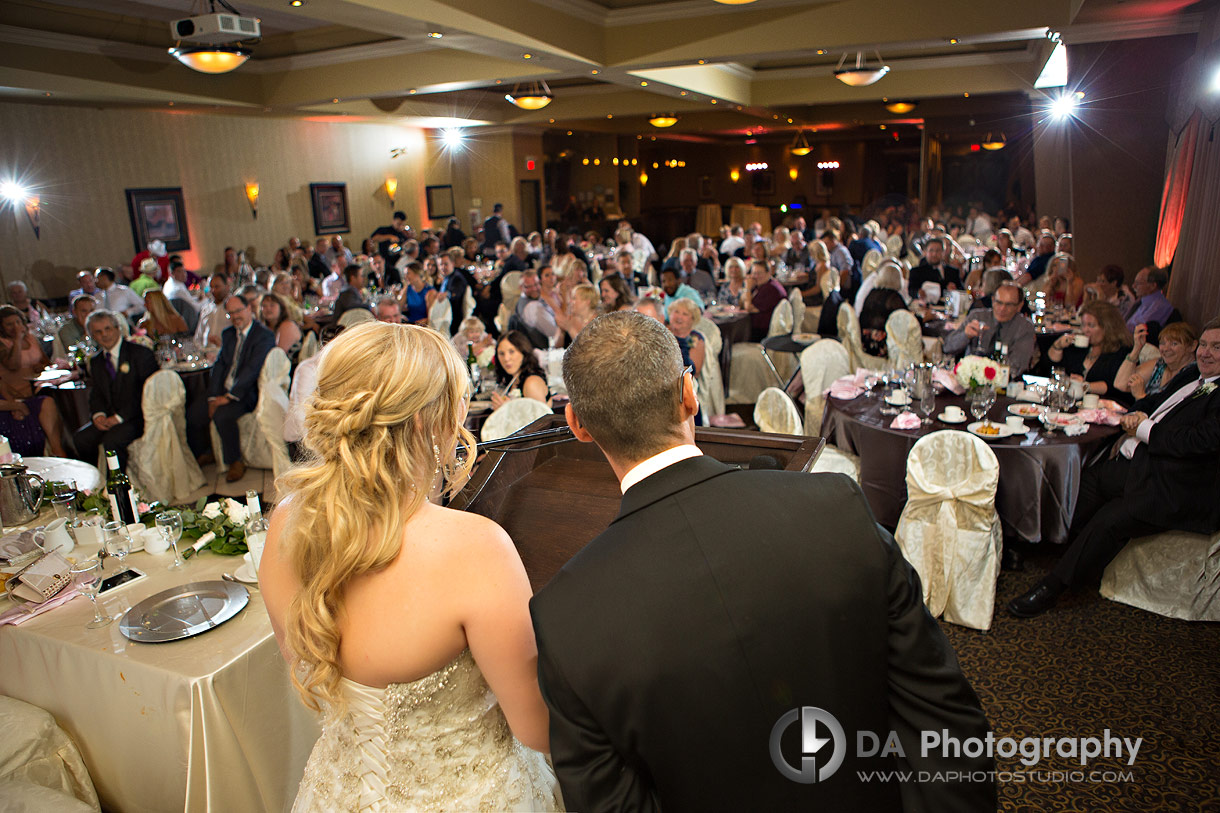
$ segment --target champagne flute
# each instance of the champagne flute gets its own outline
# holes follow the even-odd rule
[[[923,417],[921,423],[927,425],[932,423],[931,415],[935,412],[936,404],[935,388],[930,368],[925,368],[920,371],[918,382],[919,386],[919,410]]]
[[[184,567],[184,561],[179,551],[177,544],[183,529],[181,513],[172,510],[157,514],[155,521],[156,526],[173,549],[175,560],[173,564],[169,566],[168,570],[176,570]]]
[[[102,563],[97,560],[87,560],[86,562],[70,570],[79,591],[89,599],[93,606],[95,614],[93,620],[85,625],[89,630],[104,627],[116,620],[104,612],[98,600],[98,593],[102,579]]]
[[[119,559],[120,571],[124,569],[126,557],[130,554],[132,542],[129,532],[125,524],[120,521],[112,521],[102,526],[104,543],[99,553],[99,559],[109,554]]]

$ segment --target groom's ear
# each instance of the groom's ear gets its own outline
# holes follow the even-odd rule
[[[595,442],[590,433],[584,428],[575,413],[570,402],[565,407],[565,418],[575,438],[581,442],[586,443]]]

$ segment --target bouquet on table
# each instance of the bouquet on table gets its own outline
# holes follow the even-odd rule
[[[183,524],[182,540],[193,546],[206,536],[211,537],[203,544],[214,552],[223,555],[242,555],[248,550],[245,540],[245,524],[248,517],[248,510],[246,505],[232,498],[224,498],[211,502],[202,497],[192,506],[170,506],[160,502],[149,503],[137,499],[138,520],[149,528],[155,527],[156,514],[171,509],[180,511]],[[77,493],[76,502],[77,510],[83,512],[94,510],[107,519],[112,518],[109,500],[102,489],[93,490],[83,489]],[[48,483],[48,500],[50,495]]]
[[[999,367],[997,363],[989,359],[974,355],[969,355],[962,358],[954,369],[954,374],[961,385],[970,391],[985,387],[996,387],[999,377]]]

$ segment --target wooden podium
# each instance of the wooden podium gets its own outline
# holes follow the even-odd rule
[[[597,445],[574,440],[541,446],[534,440],[522,440],[520,450],[490,450],[474,471],[469,484],[449,503],[451,508],[471,511],[493,519],[507,531],[516,544],[535,593],[576,553],[606,527],[617,514],[622,496],[615,475]],[[770,434],[727,429],[697,428],[695,441],[704,453],[725,463],[745,466],[757,455],[771,455],[785,471],[810,471],[824,445],[823,438]],[[566,426],[564,416],[548,414],[517,433],[530,433]]]

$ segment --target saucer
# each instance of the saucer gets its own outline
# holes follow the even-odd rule
[[[244,563],[236,569],[233,575],[237,581],[247,584],[257,584],[257,577],[250,563]]]
[[[936,417],[942,423],[954,425],[964,423],[969,419],[964,413],[959,419],[951,419],[943,412]]]

